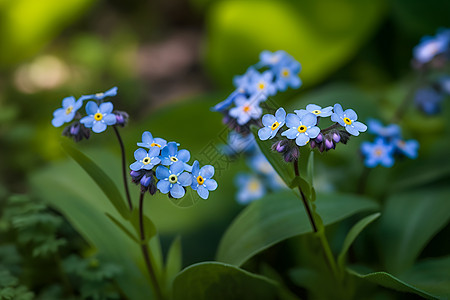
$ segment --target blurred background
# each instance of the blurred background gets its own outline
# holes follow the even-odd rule
[[[290,108],[299,108],[311,103],[330,105],[338,102],[357,111],[362,121],[372,116],[388,120],[402,99],[414,76],[411,66],[412,49],[423,35],[433,35],[439,27],[450,27],[450,2],[445,0],[422,1],[402,0],[381,1],[364,0],[278,1],[250,0],[241,1],[175,0],[160,1],[18,0],[0,0],[0,189],[0,212],[10,194],[21,194],[39,201],[48,201],[51,212],[74,224],[57,199],[81,189],[96,202],[102,196],[96,186],[78,166],[65,155],[60,146],[62,128],[51,127],[52,114],[64,97],[102,92],[114,86],[118,86],[118,96],[112,99],[115,108],[130,113],[129,125],[121,131],[126,144],[128,164],[133,161],[133,153],[145,130],[151,131],[153,135],[178,142],[204,164],[211,163],[202,153],[208,146],[224,144],[227,132],[219,113],[210,112],[209,108],[233,91],[232,77],[245,72],[248,66],[256,63],[262,50],[285,50],[302,64],[301,78],[304,86],[297,90],[289,90],[274,97],[275,102]],[[226,227],[243,207],[236,203],[233,179],[236,172],[248,169],[242,159],[236,159],[215,176],[220,186],[208,199],[191,208],[178,208],[164,197],[148,198],[147,213],[154,219],[162,237],[164,251],[174,236],[181,234],[185,258],[184,265],[214,258],[218,243]],[[354,139],[348,145],[319,158],[318,172],[328,189],[352,190],[351,186],[339,183],[343,171],[357,178],[363,164],[354,157],[361,141]],[[111,129],[93,136],[77,145],[121,184],[119,147]],[[425,124],[422,116],[414,112],[402,122],[411,125],[405,135],[412,139],[417,132],[427,133],[418,138],[422,143],[420,157],[436,145],[430,141],[448,131],[444,117],[428,118]],[[64,179],[73,192],[60,187],[58,181]],[[374,178],[386,174],[384,169],[375,171]],[[130,185],[132,192],[137,199],[138,188]]]

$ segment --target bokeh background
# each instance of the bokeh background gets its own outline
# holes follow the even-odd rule
[[[66,96],[97,93],[117,85],[119,94],[112,100],[116,109],[127,111],[131,117],[128,126],[121,131],[126,145],[128,162],[132,163],[134,151],[143,131],[150,130],[155,136],[177,141],[204,164],[211,163],[202,153],[211,144],[223,144],[226,131],[219,113],[210,112],[209,108],[233,91],[232,78],[256,63],[261,50],[285,50],[302,64],[301,78],[304,86],[297,90],[289,90],[274,97],[275,102],[290,108],[299,108],[311,103],[330,105],[338,102],[357,111],[362,121],[372,116],[388,120],[402,100],[414,77],[411,65],[412,49],[423,35],[433,35],[439,27],[450,27],[450,2],[445,0],[422,1],[402,0],[382,1],[362,0],[278,1],[256,0],[235,1],[181,0],[154,1],[24,0],[0,0],[0,199],[5,200],[9,195],[18,193],[49,202],[54,213],[65,215],[58,198],[77,194],[81,189],[87,200],[97,204],[106,202],[96,186],[78,166],[65,155],[60,146],[62,128],[51,127],[52,113]],[[147,198],[147,212],[154,220],[160,232],[164,250],[175,235],[182,235],[185,265],[214,258],[218,243],[226,227],[243,207],[235,202],[236,188],[232,182],[236,172],[248,169],[242,159],[237,159],[216,176],[220,186],[208,199],[191,208],[179,208],[163,197]],[[357,155],[359,144],[364,137],[318,158],[319,189],[353,190],[349,178],[357,178],[363,167]],[[119,148],[111,129],[77,145],[121,184]],[[402,121],[409,126],[405,136],[412,139],[417,134],[422,145],[419,156],[427,156],[436,146],[435,140],[447,131],[445,116],[427,118],[413,111]],[[390,170],[376,169],[371,178],[378,183],[371,187],[375,195],[386,183],[387,174],[407,174],[408,162],[404,162]],[[138,188],[131,186],[132,192],[137,199]]]

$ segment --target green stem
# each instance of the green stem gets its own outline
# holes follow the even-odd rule
[[[310,208],[308,201],[305,196],[300,186],[301,185],[298,185],[298,189],[302,199],[303,204],[305,209],[314,233],[317,233],[318,231],[317,226]],[[300,176],[298,166],[298,160],[296,160],[292,163],[294,164],[294,169],[295,175],[296,177]]]
[[[139,224],[141,243],[141,248],[144,258],[145,262],[150,278],[156,297],[160,300],[164,299],[162,292],[159,285],[155,271],[152,266],[151,259],[149,253],[148,245],[145,241],[145,231],[143,215],[143,202],[145,194],[141,192],[139,202]]]
[[[122,172],[124,185],[128,204],[130,211],[134,210],[133,209],[133,208],[129,191],[127,178],[126,165],[125,150],[124,145],[118,130],[116,126],[113,126],[113,128],[117,137],[119,144],[120,144],[122,161]]]

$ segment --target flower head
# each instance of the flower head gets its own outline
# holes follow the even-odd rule
[[[158,165],[161,161],[159,157],[158,157],[160,153],[160,149],[157,147],[152,147],[148,152],[145,150],[141,148],[137,149],[134,153],[134,158],[135,156],[136,161],[130,165],[130,169],[134,171],[138,171],[142,169],[149,170],[153,169],[154,166]]]
[[[422,38],[420,42],[413,50],[413,54],[415,59],[419,62],[424,64],[430,62],[436,55],[444,53],[449,50],[450,40],[450,30],[446,29],[438,32],[436,36],[432,37],[433,36],[426,36]]]
[[[384,138],[391,138],[400,137],[401,133],[401,131],[400,127],[396,124],[390,124],[386,126],[383,126],[381,122],[379,120],[373,119],[369,119],[368,122],[368,128],[369,132],[375,135],[377,135]]]
[[[52,121],[52,125],[55,127],[59,127],[63,125],[65,123],[71,122],[74,118],[77,111],[82,105],[82,101],[80,98],[77,102],[73,96],[71,96],[63,99],[62,104],[62,108],[58,108],[58,109],[54,111],[53,115],[54,117]]]
[[[234,76],[233,81],[234,86],[236,87],[238,92],[244,93],[249,91],[249,87],[251,83],[255,80],[255,78],[259,77],[262,75],[252,66],[247,69],[246,74]]]
[[[178,150],[178,146],[176,142],[170,142],[161,150],[161,154],[160,156],[161,160],[161,164],[166,166],[171,165],[176,162],[179,161],[186,163],[189,161],[190,157],[190,153],[189,151],[184,149]]]
[[[249,82],[248,92],[252,95],[257,95],[263,99],[264,100],[266,100],[268,96],[272,96],[276,94],[276,87],[273,81],[274,73],[270,70],[266,70],[268,71],[265,71],[261,74],[257,74],[253,76],[252,76],[250,84]]]
[[[429,87],[425,88],[422,88],[416,91],[415,97],[414,99],[415,103],[425,114],[430,115],[434,115],[440,112],[441,108],[441,104],[443,99],[443,95],[435,90],[434,88]]]
[[[333,112],[333,107],[330,106],[323,108],[317,105],[313,104],[309,104],[306,106],[306,110],[303,109],[294,111],[297,115],[301,117],[302,116],[307,112],[312,113],[319,117],[330,117]]]
[[[238,203],[243,204],[247,204],[255,200],[260,198],[266,194],[266,190],[262,181],[257,177],[253,175],[245,174],[238,174],[235,179],[235,183],[238,188],[237,197]]]
[[[262,110],[259,106],[260,100],[259,102],[260,96],[256,95],[249,99],[244,96],[240,96],[236,98],[235,103],[236,103],[236,107],[230,109],[229,114],[231,117],[236,118],[238,124],[243,125],[247,123],[252,119],[258,119],[262,114]]]
[[[366,142],[361,143],[361,151],[365,158],[364,162],[366,166],[371,168],[376,166],[380,164],[385,167],[391,167],[394,163],[393,153],[394,151],[394,145],[386,142],[383,138],[377,138],[374,143]]]
[[[107,102],[103,103],[99,106],[93,101],[89,101],[86,106],[86,111],[88,116],[81,118],[80,122],[84,124],[84,126],[88,128],[92,128],[92,131],[96,133],[100,133],[106,130],[107,125],[113,125],[117,123],[116,116],[112,113],[113,109],[113,106],[111,102]]]
[[[286,118],[286,124],[289,129],[284,132],[280,135],[285,136],[289,139],[295,139],[297,146],[303,146],[307,144],[311,138],[317,137],[320,132],[320,128],[316,126],[317,120],[317,116],[311,113],[307,113],[300,117],[295,114],[288,114]]]
[[[291,59],[290,55],[285,52],[286,51],[280,50],[273,52],[273,53],[267,50],[265,50],[260,53],[259,59],[260,57],[260,63],[259,63],[261,66],[276,67],[278,66],[285,61],[287,61]]]
[[[105,92],[95,93],[97,94],[85,95],[81,96],[80,99],[85,100],[93,99],[97,100],[101,100],[107,97],[112,97],[117,95],[117,87],[113,87]]]
[[[194,161],[192,168],[192,181],[191,188],[196,191],[201,198],[206,199],[209,197],[209,191],[214,191],[218,186],[216,181],[212,178],[214,174],[214,167],[210,165],[203,166],[201,169],[199,166],[199,161]]]
[[[137,146],[146,148],[150,148],[148,149],[155,147],[162,149],[163,148],[167,145],[167,141],[163,139],[159,138],[153,138],[152,134],[148,131],[145,131],[142,135],[142,141],[141,143],[137,143]]]
[[[286,60],[275,69],[276,79],[275,83],[279,91],[285,91],[288,87],[295,88],[293,89],[301,87],[302,82],[298,75],[301,69],[300,63],[292,59],[293,60]]]
[[[393,143],[395,146],[396,151],[397,151],[406,156],[409,158],[413,159],[417,158],[418,154],[419,145],[418,141],[414,140],[410,140],[406,141],[400,139],[396,139]]]
[[[272,139],[277,134],[279,130],[285,123],[286,113],[284,109],[280,108],[276,111],[275,115],[267,114],[263,116],[262,121],[262,122],[264,126],[263,128],[259,129],[258,134],[259,138],[262,140]]]
[[[350,109],[343,111],[341,104],[334,104],[334,112],[331,116],[331,119],[333,122],[337,122],[346,129],[346,131],[355,136],[358,136],[360,132],[364,132],[368,129],[366,125],[358,121],[356,121],[358,117],[354,110]]]
[[[234,131],[231,131],[228,136],[228,144],[223,146],[222,151],[223,149],[224,154],[232,156],[233,155],[239,154],[244,152],[247,153],[252,152],[256,147],[256,142],[254,136],[251,134],[243,135]]]
[[[184,172],[185,166],[183,162],[179,161],[172,164],[169,168],[162,166],[158,166],[156,170],[156,176],[158,180],[157,187],[160,192],[165,194],[170,193],[170,196],[177,199],[181,198],[185,195],[185,191],[184,187],[191,185],[192,181],[192,177],[190,173]]]

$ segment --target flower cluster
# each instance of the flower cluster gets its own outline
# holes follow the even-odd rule
[[[114,87],[105,92],[89,95],[84,95],[77,99],[72,96],[64,98],[62,102],[62,107],[54,110],[52,124],[55,127],[59,127],[66,123],[72,123],[63,130],[63,135],[71,137],[77,142],[84,138],[87,139],[90,137],[90,129],[95,133],[100,133],[106,130],[108,125],[114,125],[125,126],[128,120],[128,115],[126,112],[118,111],[113,111],[113,104],[110,102],[104,102],[104,98],[117,95],[117,87]],[[95,101],[90,101],[86,104],[85,108],[87,115],[83,117],[78,110],[82,107],[85,100],[97,100]]]
[[[236,88],[225,100],[219,103],[212,108],[213,111],[218,111],[224,114],[224,122],[239,133],[248,133],[250,124],[257,124],[262,114],[261,103],[267,100],[269,96],[273,96],[279,91],[285,91],[288,87],[295,88],[300,87],[302,83],[298,75],[301,69],[301,64],[284,51],[277,51],[273,53],[264,50],[260,55],[260,61],[255,65],[248,68],[245,74],[237,76],[233,79],[233,83]]]
[[[186,187],[190,186],[202,198],[207,200],[210,191],[214,191],[218,186],[216,181],[212,178],[214,175],[214,166],[207,165],[200,168],[199,161],[194,161],[193,165],[188,164],[190,157],[190,151],[183,149],[178,150],[179,144],[175,142],[168,142],[161,138],[154,138],[150,132],[147,131],[142,134],[142,142],[136,144],[141,147],[134,152],[134,157],[136,161],[130,165],[132,181],[141,186],[142,193],[148,191],[151,195],[155,194],[157,190],[164,194],[168,194],[171,198],[179,199],[186,195]]]
[[[372,118],[368,123],[369,132],[375,135],[376,137],[373,143],[367,142],[363,142],[361,145],[361,152],[365,159],[364,162],[366,166],[372,168],[378,165],[381,165],[385,167],[391,167],[394,163],[394,155],[405,156],[414,160],[418,154],[419,143],[415,140],[403,140],[401,134],[401,130],[399,126],[395,124],[391,124],[387,126],[383,126],[381,122]]]
[[[282,138],[273,144],[272,149],[282,154],[286,162],[291,162],[298,159],[299,153],[298,147],[304,146],[309,143],[312,148],[317,148],[321,153],[325,150],[335,149],[337,143],[347,143],[350,135],[357,136],[362,132],[367,131],[367,126],[359,121],[356,112],[351,109],[343,110],[340,104],[323,108],[314,104],[308,104],[305,109],[296,110],[292,113],[287,114],[283,108],[279,108],[274,115],[268,114],[264,115],[262,119],[263,127],[258,131],[258,135],[261,140],[266,140],[275,138],[282,127],[286,125],[287,129],[281,133]],[[318,127],[319,121],[325,117],[331,117],[331,121],[336,122],[323,130]]]

